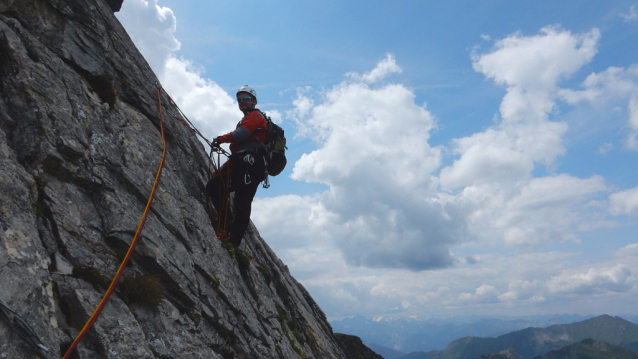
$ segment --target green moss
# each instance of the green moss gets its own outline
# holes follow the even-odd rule
[[[288,338],[290,344],[293,349],[300,357],[305,359],[306,357],[305,355],[300,348],[297,347],[293,340],[289,337]]]
[[[34,207],[34,211],[35,213],[38,218],[44,218],[46,213],[47,206],[46,205],[43,201],[37,201]]]
[[[245,274],[246,274],[249,269],[250,265],[250,258],[243,251],[235,250],[235,256],[237,260],[240,270],[241,271]]]
[[[270,284],[272,281],[272,276],[269,269],[267,267],[261,266],[257,266],[258,269],[262,274],[267,284]]]
[[[154,309],[158,307],[161,301],[165,289],[159,277],[151,275],[141,275],[137,276],[124,278],[124,279],[121,283],[121,290],[123,295],[130,304],[140,304]]]
[[[293,331],[293,334],[299,343],[303,345],[304,343],[305,345],[305,340],[302,334],[296,331]]]
[[[287,331],[287,327],[285,324],[285,322],[287,318],[287,314],[285,310],[279,306],[276,306],[278,316],[278,320],[280,323],[280,324],[284,331]]]
[[[213,289],[215,293],[216,294],[218,295],[219,294],[220,280],[217,276],[214,276],[212,281],[209,283]]]
[[[235,249],[235,257],[237,261],[240,271],[242,277],[246,282],[248,288],[254,300],[259,300],[258,294],[255,289],[251,279],[249,275],[250,264],[251,260],[247,254],[241,250]]]
[[[227,242],[222,242],[222,247],[227,250],[227,251],[232,258],[234,255],[235,249],[233,245]]]
[[[291,320],[287,322],[289,328],[293,331],[297,330],[297,325],[295,321]]]

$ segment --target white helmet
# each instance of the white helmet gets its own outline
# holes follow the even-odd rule
[[[257,99],[257,95],[255,90],[251,87],[247,85],[243,85],[245,86],[242,86],[238,89],[237,94],[238,94],[241,92],[246,92],[250,94],[256,99]]]

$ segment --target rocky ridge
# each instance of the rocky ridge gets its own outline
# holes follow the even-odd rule
[[[157,79],[113,14],[122,4],[116,0],[0,0],[0,289],[0,300],[21,314],[46,345],[61,356],[96,307],[129,246],[149,195],[162,153],[157,93]],[[168,152],[158,191],[138,245],[120,283],[96,324],[76,350],[74,358],[345,358],[322,311],[263,240],[252,223],[247,235],[246,254],[218,242],[211,226],[203,189],[208,177],[208,159],[202,145],[186,127],[174,118],[178,113],[163,94],[162,101]],[[4,322],[0,322],[0,357],[5,358],[35,357],[35,353]]]

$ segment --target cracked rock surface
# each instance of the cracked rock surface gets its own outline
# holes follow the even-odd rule
[[[162,153],[156,78],[114,15],[122,3],[115,0],[0,0],[0,299],[24,318],[46,345],[61,357],[100,301],[128,249],[149,196]],[[146,225],[124,274],[120,284],[94,326],[75,351],[76,358],[345,358],[321,309],[276,256],[251,223],[247,235],[247,255],[221,244],[211,226],[204,190],[208,175],[208,159],[203,147],[193,133],[173,117],[178,113],[164,94],[161,102],[168,150],[161,180]],[[33,358],[37,355],[4,322],[0,322],[0,358]]]

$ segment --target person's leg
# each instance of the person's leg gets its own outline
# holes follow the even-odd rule
[[[209,197],[214,208],[218,210],[220,206],[220,200],[222,196],[223,190],[219,176],[215,176],[209,180],[206,186],[206,190]]]
[[[257,183],[253,186],[243,186],[235,191],[234,204],[234,220],[231,225],[230,232],[230,240],[232,244],[238,247],[240,245],[246,230],[249,224],[250,220],[252,201],[256,192],[259,183]]]
[[[232,244],[238,247],[240,245],[246,230],[250,222],[252,202],[260,182],[264,180],[265,176],[265,166],[263,156],[259,155],[245,155],[238,158],[235,168],[238,171],[233,171],[233,187],[235,191],[234,198],[234,220],[230,227],[230,240]]]

